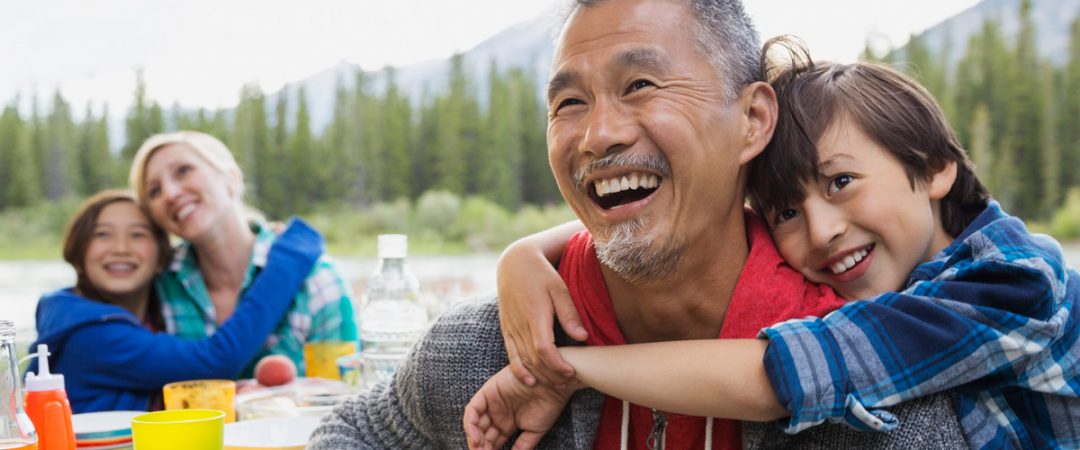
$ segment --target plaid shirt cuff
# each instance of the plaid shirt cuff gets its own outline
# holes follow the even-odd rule
[[[885,410],[867,410],[853,393],[850,386],[846,362],[840,346],[821,318],[790,320],[762,330],[758,336],[769,339],[763,362],[768,377],[779,402],[792,414],[784,429],[786,433],[794,434],[824,422],[844,423],[856,429],[867,431],[887,431],[897,427],[897,418]]]

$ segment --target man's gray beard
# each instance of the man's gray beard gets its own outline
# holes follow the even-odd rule
[[[672,274],[682,259],[684,249],[670,234],[661,242],[654,242],[641,233],[645,228],[646,222],[644,218],[637,218],[630,221],[607,227],[602,231],[606,236],[594,235],[594,243],[599,261],[629,282],[663,279]]]

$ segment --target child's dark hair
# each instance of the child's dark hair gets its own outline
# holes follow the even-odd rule
[[[85,200],[79,208],[72,216],[65,232],[63,243],[63,258],[75,269],[77,277],[75,289],[79,295],[95,301],[106,302],[106,298],[92,283],[86,273],[85,266],[87,250],[93,237],[98,218],[103,210],[111,204],[125,202],[138,205],[136,198],[132,191],[113,189],[100,192]],[[161,228],[150,221],[152,235],[158,250],[158,260],[153,262],[158,267],[165,267],[171,256],[171,246],[167,233]],[[164,323],[155,289],[151,289],[147,310],[147,320],[157,330],[164,330]]]
[[[949,162],[957,162],[957,175],[952,188],[940,204],[942,224],[946,232],[956,238],[985,207],[991,195],[976,176],[973,165],[932,95],[912,79],[884,65],[869,63],[842,64],[813,62],[804,45],[788,37],[782,36],[768,40],[763,49],[763,70],[776,92],[780,109],[774,135],[764,152],[751,162],[748,190],[752,207],[762,217],[781,208],[797,204],[806,197],[805,185],[818,175],[818,154],[817,143],[832,124],[846,117],[900,162],[914,190],[916,183],[926,183]],[[770,61],[769,52],[779,50],[787,52],[787,61]]]

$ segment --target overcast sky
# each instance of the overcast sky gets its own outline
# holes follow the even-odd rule
[[[168,107],[176,102],[188,107],[234,106],[243,83],[257,81],[267,93],[278,89],[285,83],[304,78],[345,60],[372,69],[447,57],[456,51],[464,51],[513,24],[550,11],[561,0],[197,0],[175,1],[122,0],[0,0],[0,102],[7,103],[19,92],[25,97],[34,89],[46,97],[58,87],[79,113],[88,101],[113,103],[113,116],[131,100],[136,68],[143,68],[150,96]],[[902,45],[910,34],[919,32],[975,4],[978,0],[910,0],[903,2],[852,0],[745,0],[763,38],[782,33],[797,34],[807,41],[815,58],[854,61],[869,35],[880,45]]]

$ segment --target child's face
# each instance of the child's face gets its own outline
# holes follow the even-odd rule
[[[819,154],[818,178],[806,186],[807,196],[801,204],[770,212],[769,222],[782,257],[811,281],[828,284],[844,297],[851,299],[870,297],[884,292],[900,290],[910,271],[948,245],[952,239],[943,229],[938,212],[938,201],[950,190],[953,179],[948,169],[936,174],[930,182],[912,185],[899,161],[864,133],[861,128],[846,118],[840,118],[826,131],[818,144]]]
[[[157,271],[158,256],[158,248],[152,232],[149,220],[137,206],[130,202],[115,202],[106,206],[98,216],[86,255],[84,266],[86,274],[91,284],[108,297],[125,297],[130,296],[148,288],[153,277]]]

